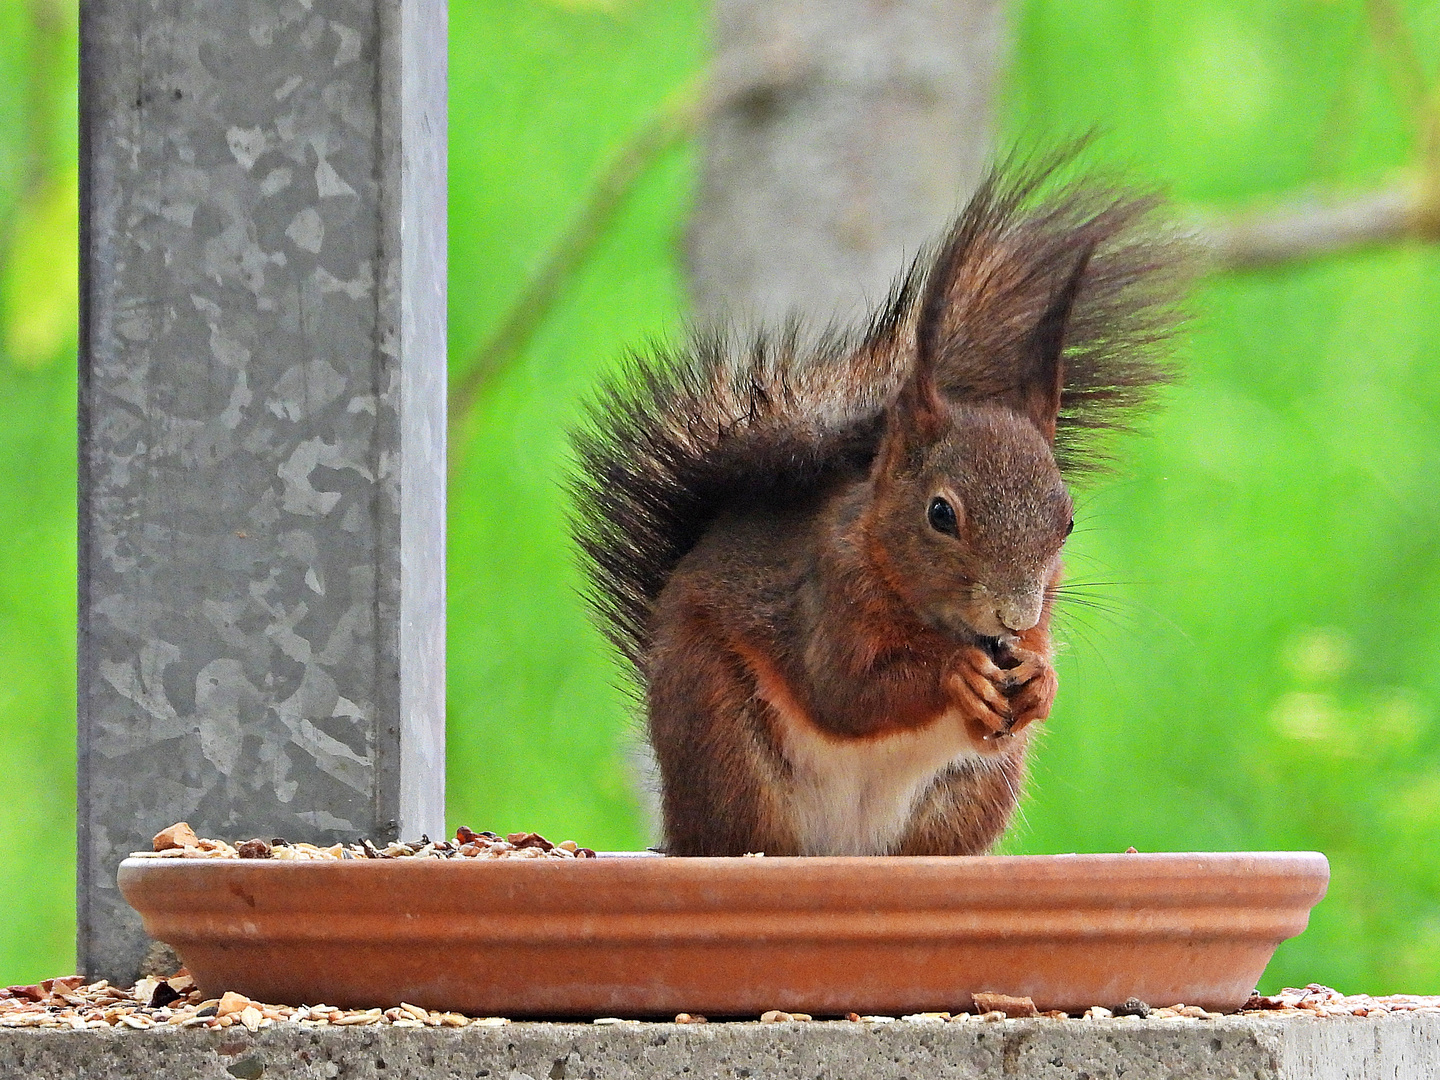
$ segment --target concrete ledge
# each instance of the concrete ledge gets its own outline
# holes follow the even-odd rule
[[[1216,1021],[1119,1019],[1098,1021],[1012,1020],[998,1022],[861,1024],[846,1022],[593,1025],[519,1022],[496,1028],[299,1027],[280,1024],[251,1034],[242,1029],[0,1030],[0,1076],[33,1080],[203,1078],[218,1080],[407,1080],[412,1077],[439,1080],[575,1080],[791,1078],[918,1080],[933,1078],[1044,1078],[1048,1080],[1170,1080],[1234,1080],[1440,1080],[1440,1013],[1366,1017],[1235,1016]]]

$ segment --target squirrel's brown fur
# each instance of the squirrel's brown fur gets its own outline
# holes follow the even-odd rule
[[[592,598],[611,638],[642,678],[661,779],[666,848],[674,854],[960,854],[984,851],[1004,829],[1018,795],[1028,723],[1047,715],[1055,692],[1048,621],[1072,508],[1063,480],[1103,464],[1093,432],[1114,427],[1168,374],[1157,349],[1172,328],[1182,262],[1175,244],[1151,223],[1156,202],[1091,183],[1051,185],[1054,162],[1031,170],[1003,166],[987,178],[935,252],[915,263],[865,330],[803,346],[796,328],[734,348],[721,336],[698,337],[686,352],[645,359],[603,391],[577,444],[581,466],[574,525],[594,583]]]

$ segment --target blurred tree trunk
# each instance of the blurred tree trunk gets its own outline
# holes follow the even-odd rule
[[[742,325],[773,324],[792,313],[816,323],[853,320],[880,299],[913,255],[945,225],[978,180],[992,147],[995,88],[1009,48],[1002,0],[714,0],[715,76],[723,83],[722,106],[710,115],[704,132],[699,193],[686,247],[695,311],[702,320],[722,318]]]

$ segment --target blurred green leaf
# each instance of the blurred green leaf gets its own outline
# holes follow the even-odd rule
[[[78,171],[72,167],[62,172],[19,206],[0,288],[0,312],[2,316],[4,353],[19,367],[33,369],[47,364],[76,342],[78,319]]]

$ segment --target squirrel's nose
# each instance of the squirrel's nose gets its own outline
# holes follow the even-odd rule
[[[1022,632],[1035,626],[1040,620],[1043,597],[1038,593],[1031,595],[997,598],[995,613],[1000,623],[1007,629],[1016,633]]]

